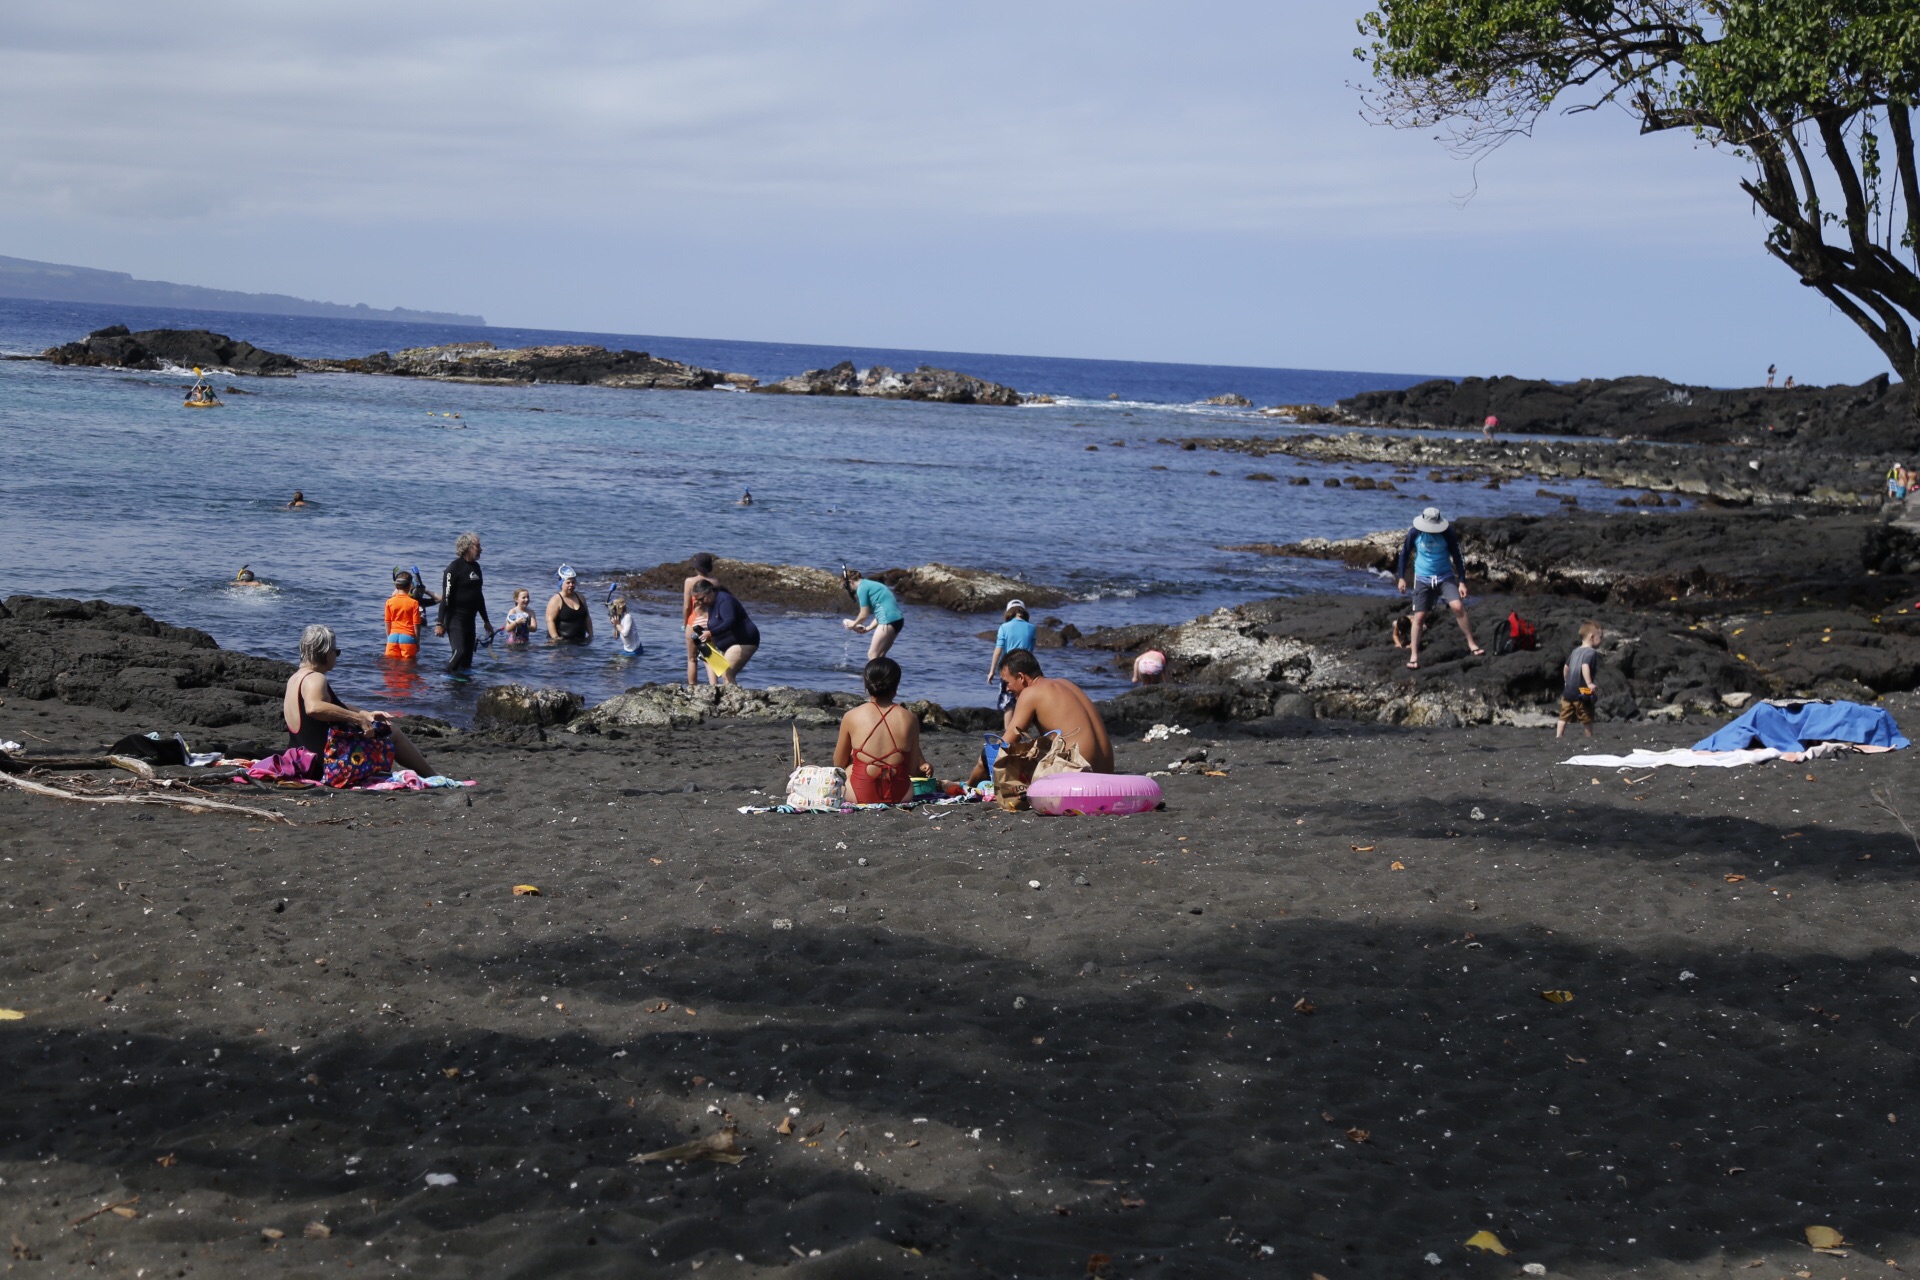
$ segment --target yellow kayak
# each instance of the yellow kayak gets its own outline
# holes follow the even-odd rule
[[[188,400],[183,402],[183,407],[191,409],[203,408],[224,407],[224,402],[216,399],[202,401]]]

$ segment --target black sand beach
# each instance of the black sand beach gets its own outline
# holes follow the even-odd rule
[[[454,795],[268,794],[296,826],[0,795],[0,852],[7,874],[0,1003],[26,1015],[0,1030],[8,1080],[0,1166],[14,1270],[83,1266],[107,1275],[671,1275],[1088,1275],[1511,1275],[1533,1261],[1562,1276],[1855,1275],[1920,1264],[1905,1190],[1914,1121],[1907,1024],[1920,1008],[1920,964],[1907,949],[1916,846],[1869,793],[1913,794],[1913,755],[1643,775],[1570,768],[1546,732],[1496,728],[1443,731],[1294,720],[1211,748],[1224,777],[1170,776],[1166,811],[1123,821],[1047,819],[974,808],[836,816],[740,815],[785,776],[785,726],[727,723],[612,742],[557,733],[544,745],[462,736],[433,747],[436,765],[482,785]],[[133,727],[122,713],[6,697],[0,737],[91,745]],[[745,1158],[736,1166],[629,1163],[732,1124]],[[1602,726],[1602,748],[1686,744],[1701,727]],[[1121,769],[1160,768],[1206,738],[1120,745]],[[1801,1231],[1831,1224],[1857,1245],[1847,1260],[1811,1253]],[[944,772],[963,768],[972,737],[935,731],[928,750]],[[1483,1228],[1514,1252],[1507,1259],[1462,1247]]]

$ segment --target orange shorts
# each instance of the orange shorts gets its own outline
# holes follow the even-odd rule
[[[408,644],[400,644],[392,642],[388,642],[385,647],[385,657],[407,660],[416,660],[419,650],[418,643]]]

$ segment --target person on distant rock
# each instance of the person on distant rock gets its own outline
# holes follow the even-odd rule
[[[1087,694],[1069,679],[1044,677],[1040,664],[1031,650],[1019,650],[1009,653],[1001,662],[1001,675],[1016,696],[1016,705],[1008,720],[1007,740],[1014,741],[1030,728],[1038,735],[1056,731],[1087,760],[1092,773],[1113,773],[1114,751],[1102,716]]]
[[[1785,380],[1784,385],[1784,389],[1792,389],[1795,385],[1795,380],[1793,375],[1788,375]]]
[[[1037,632],[1024,601],[1014,598],[1006,605],[1002,623],[996,632],[995,645],[986,679],[989,684],[999,681],[997,705],[1003,719],[1003,731],[1010,737],[1009,723],[1017,698],[1001,675],[1001,662],[1007,654],[1020,650],[1029,651],[1034,650]]]
[[[1494,433],[1499,425],[1498,416],[1488,415],[1483,424],[1483,438],[1491,442],[1494,438]]]
[[[720,682],[738,685],[738,677],[761,643],[760,632],[744,608],[730,592],[710,581],[704,580],[694,587],[694,600],[705,616],[705,623],[692,627],[696,644],[705,641],[720,653],[725,669],[714,673]]]
[[[1150,648],[1138,656],[1132,665],[1132,684],[1161,684],[1164,680],[1167,661],[1167,655],[1159,648]]]
[[[1467,594],[1464,562],[1457,534],[1436,506],[1427,508],[1416,518],[1403,539],[1398,558],[1397,586],[1402,595],[1412,591],[1412,606],[1408,669],[1417,670],[1420,665],[1420,647],[1427,613],[1443,599],[1451,609],[1473,656],[1484,656],[1484,651],[1474,639],[1466,606]]]
[[[593,629],[590,611],[584,599],[577,591],[577,574],[570,565],[562,564],[558,569],[559,589],[549,600],[545,613],[546,628],[550,639],[558,643],[583,645],[591,642]]]
[[[467,531],[458,536],[455,543],[456,556],[443,573],[441,601],[434,633],[450,638],[451,655],[445,671],[458,680],[465,680],[472,664],[476,642],[476,618],[484,622],[490,634],[493,629],[484,596],[483,575],[478,562],[483,548],[477,532]]]
[[[289,502],[285,504],[283,508],[288,510],[304,508],[310,505],[301,490],[296,490]]]
[[[704,552],[694,556],[691,563],[694,572],[683,581],[683,610],[687,664],[687,682],[689,686],[697,684],[699,662],[695,630],[696,626],[705,626],[707,621],[705,611],[696,603],[695,590],[702,582],[717,585],[712,577],[714,570],[714,556]],[[709,683],[713,682],[714,676],[709,667]]]
[[[834,753],[834,766],[846,770],[852,797],[856,803],[899,804],[913,797],[912,777],[932,775],[921,750],[919,717],[894,701],[902,674],[897,661],[881,656],[867,662],[862,679],[870,700],[849,710],[842,719]]]
[[[1767,371],[1766,388],[1773,388],[1775,383],[1776,371],[1776,365],[1770,364]]]
[[[414,596],[412,574],[403,571],[396,574],[393,580],[393,592],[386,602],[384,613],[386,640],[384,657],[410,662],[417,659],[422,615],[421,605]]]
[[[885,656],[904,625],[904,615],[892,590],[882,581],[865,579],[860,570],[842,567],[842,583],[860,610],[854,619],[843,620],[843,627],[857,633],[871,633],[868,661]]]
[[[289,748],[304,748],[314,756],[306,776],[312,780],[321,777],[328,730],[334,727],[377,733],[376,724],[385,724],[393,745],[395,763],[427,777],[436,773],[419,751],[392,722],[388,712],[354,710],[332,690],[328,677],[341,653],[332,629],[316,624],[305,627],[300,640],[300,665],[288,681],[283,696],[283,718],[289,734]]]

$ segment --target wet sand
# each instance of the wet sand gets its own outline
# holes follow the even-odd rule
[[[1550,731],[1285,721],[1212,748],[1228,777],[1168,777],[1166,811],[1124,820],[1048,819],[973,808],[837,816],[740,815],[786,774],[785,726],[720,723],[611,741],[553,732],[544,746],[463,734],[431,747],[436,766],[481,783],[469,793],[388,796],[248,793],[298,824],[69,804],[0,791],[0,1005],[27,1015],[1,1024],[0,1218],[19,1274],[85,1267],[101,1275],[716,1276],[1511,1276],[1532,1261],[1564,1276],[1859,1275],[1920,1267],[1910,1200],[1920,959],[1910,951],[1916,845],[1869,792],[1915,795],[1916,754],[1646,775],[1564,767]],[[5,697],[0,738],[84,747],[152,726],[116,712]],[[746,1156],[737,1166],[628,1163],[731,1123]],[[1708,730],[1701,723],[1601,725],[1601,749],[1688,744]],[[1121,769],[1160,768],[1205,738],[1119,743]],[[975,738],[941,731],[926,741],[942,773],[962,773]],[[1828,1223],[1854,1242],[1846,1259],[1811,1253],[1802,1230]],[[1503,1258],[1462,1247],[1484,1228],[1514,1252]]]

